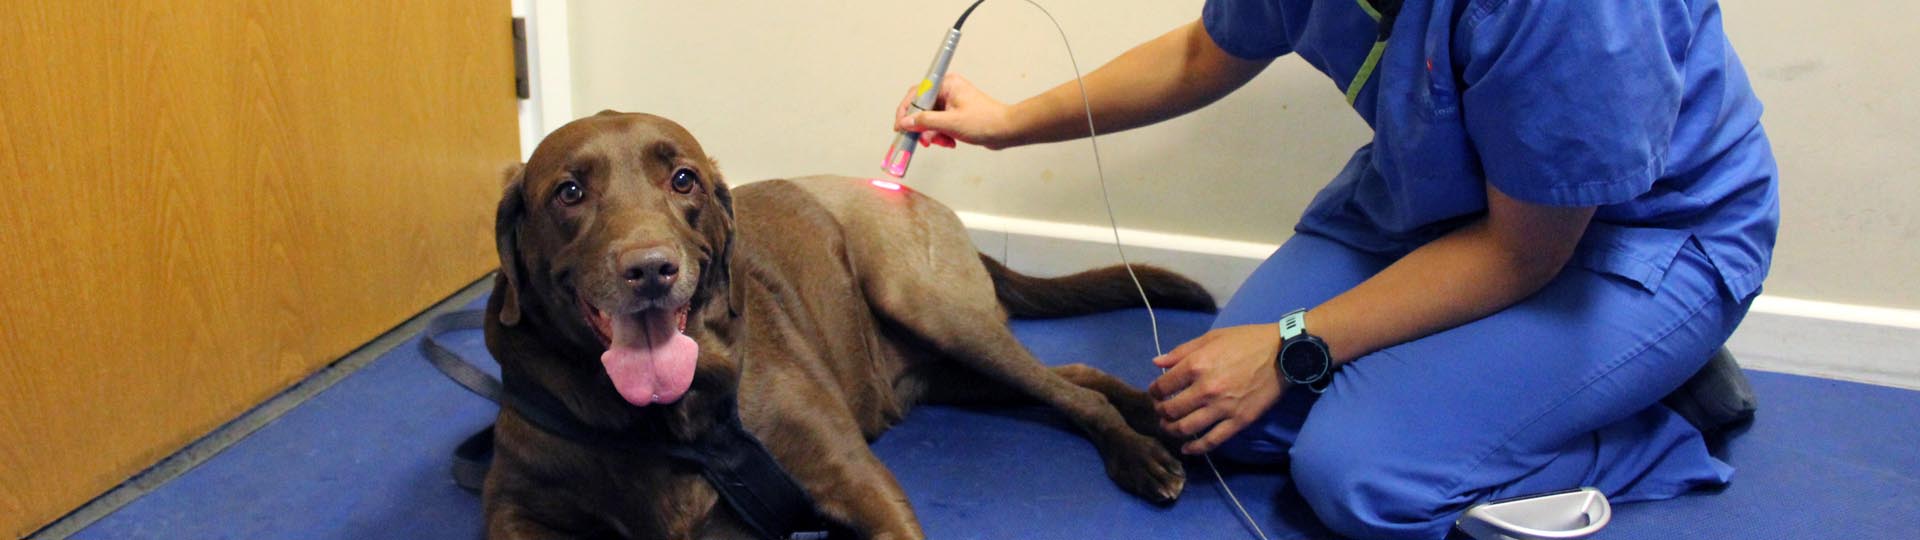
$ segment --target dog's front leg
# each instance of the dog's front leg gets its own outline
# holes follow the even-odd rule
[[[510,499],[488,500],[486,506],[487,540],[554,539],[581,538],[581,536],[553,529],[536,518],[530,509]]]
[[[821,512],[830,518],[852,527],[864,537],[879,540],[923,540],[925,536],[903,491],[889,469],[873,454],[861,432],[851,419],[834,415],[810,415],[779,413],[778,427],[760,432],[774,435],[762,439],[776,456],[815,501]],[[786,409],[794,411],[813,411],[832,410],[824,405]]]
[[[925,536],[904,493],[891,473],[861,440],[859,447],[843,454],[852,459],[838,465],[838,493],[830,496],[815,495],[823,511],[829,515],[853,524],[869,538],[877,540],[923,540]]]

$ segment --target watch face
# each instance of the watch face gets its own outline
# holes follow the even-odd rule
[[[1325,352],[1318,343],[1304,340],[1286,344],[1281,353],[1283,374],[1292,382],[1301,383],[1316,381],[1325,375],[1330,363]]]

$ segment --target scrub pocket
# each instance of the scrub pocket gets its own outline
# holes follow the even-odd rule
[[[1484,181],[1478,154],[1469,141],[1461,112],[1450,59],[1445,53],[1444,43],[1407,42],[1392,42],[1383,55],[1378,70],[1378,91],[1373,120],[1375,131],[1371,157],[1373,169],[1381,178],[1368,187],[1384,192],[1361,202],[1374,211],[1376,222],[1392,233],[1410,233],[1444,217],[1476,214],[1485,210]],[[1378,215],[1381,207],[1393,208],[1393,216]]]
[[[1603,274],[1632,282],[1648,293],[1656,293],[1682,248],[1693,239],[1691,232],[1677,230],[1621,226],[1597,222],[1590,225],[1575,253],[1573,264]]]

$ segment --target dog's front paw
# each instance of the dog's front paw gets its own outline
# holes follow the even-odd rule
[[[1159,504],[1169,503],[1177,499],[1184,489],[1186,478],[1182,462],[1165,447],[1153,438],[1133,433],[1126,433],[1103,454],[1107,472],[1111,478],[1125,490],[1137,496]]]

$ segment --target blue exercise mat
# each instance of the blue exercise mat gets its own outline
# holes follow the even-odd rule
[[[410,340],[199,466],[77,533],[76,538],[384,539],[479,538],[482,531],[479,499],[453,486],[448,473],[450,452],[461,439],[492,421],[495,407],[446,380],[423,360]],[[1920,507],[1920,392],[1753,371],[1762,409],[1753,427],[1725,451],[1738,470],[1732,486],[1722,491],[1618,508],[1607,539],[1913,538]],[[898,477],[931,539],[1252,538],[1201,462],[1188,462],[1188,488],[1178,503],[1160,508],[1122,493],[1105,475],[1095,450],[1062,418],[1038,407],[985,411],[931,406],[919,408],[873,446]],[[1014,322],[1015,334],[1048,364],[1086,362],[1142,386],[1158,373],[1147,361],[1154,352],[1144,310],[1133,310],[1068,319]],[[1272,539],[1330,537],[1293,491],[1283,469],[1227,469],[1228,482]],[[1206,315],[1161,311],[1162,337],[1168,348],[1203,332],[1210,321]],[[450,346],[471,358],[486,358],[478,331],[449,335]]]

